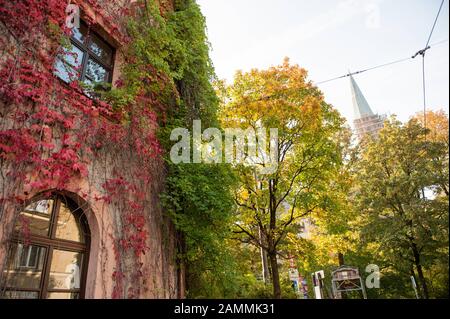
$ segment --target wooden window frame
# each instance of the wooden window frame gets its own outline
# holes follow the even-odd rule
[[[88,225],[82,209],[73,201],[61,194],[54,194],[48,197],[35,198],[32,202],[42,200],[54,200],[49,225],[49,231],[48,236],[36,235],[32,233],[29,237],[29,244],[35,246],[46,249],[44,259],[39,286],[39,288],[23,288],[5,285],[4,291],[34,292],[38,293],[38,299],[47,299],[48,293],[56,292],[57,293],[78,293],[78,299],[85,299],[85,292],[87,275],[87,271],[90,249],[90,234]],[[80,285],[80,289],[50,289],[48,288],[53,252],[54,249],[69,252],[81,253],[83,257],[81,262]],[[80,228],[84,235],[84,243],[55,238],[56,236],[57,222],[61,206],[61,202],[65,204],[76,218],[80,218]],[[15,230],[11,240],[12,244],[24,244],[23,237]]]
[[[114,67],[114,64],[116,56],[116,48],[109,43],[105,38],[82,21],[80,21],[80,26],[83,24],[87,31],[87,34],[84,43],[81,42],[73,36],[70,37],[71,46],[72,45],[76,47],[83,52],[83,58],[81,62],[81,67],[79,71],[78,81],[84,82],[85,78],[91,81],[86,75],[88,62],[92,60],[97,63],[107,71],[108,75],[106,83],[112,83]],[[112,63],[108,64],[100,58],[91,50],[89,46],[92,40],[90,36],[92,34],[95,36],[111,49],[111,62]],[[59,59],[62,63],[66,65],[68,64],[64,59],[60,58]],[[60,79],[65,83],[65,80]]]

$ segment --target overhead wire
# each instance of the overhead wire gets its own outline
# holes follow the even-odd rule
[[[419,56],[422,56],[422,82],[423,100],[423,104],[424,128],[427,129],[427,100],[426,71],[426,67],[425,60],[426,52],[435,46],[448,42],[448,39],[440,41],[431,45],[430,44],[433,34],[441,13],[445,0],[442,0],[432,26],[431,30],[424,48],[418,51],[412,56],[382,64],[371,67],[354,72],[350,72],[346,74],[339,76],[323,81],[315,83],[316,85],[320,85],[359,74],[363,73],[377,69],[386,67],[412,60]]]
[[[419,50],[415,55],[405,58],[396,60],[382,64],[371,67],[357,71],[353,72],[350,72],[346,74],[336,77],[323,81],[315,83],[317,85],[323,84],[351,76],[359,74],[377,69],[408,61],[413,59],[423,51],[424,50]],[[446,39],[448,40],[443,40],[438,42],[431,45],[426,45],[429,49],[444,43],[448,42],[450,40]]]
[[[441,12],[444,4],[445,0],[442,0],[438,11],[433,24],[430,34],[429,34],[425,48],[417,52],[413,57],[414,58],[421,54],[422,58],[422,78],[423,100],[423,105],[424,121],[424,125],[425,131],[427,128],[427,113],[426,115],[427,107],[426,86],[426,70],[425,59],[426,51],[430,49],[430,45],[429,45]]]

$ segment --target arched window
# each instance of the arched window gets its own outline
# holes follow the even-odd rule
[[[53,195],[51,197],[35,200],[21,212],[15,225],[14,235],[9,248],[7,263],[2,278],[2,292],[3,298],[35,299],[39,298],[62,299],[74,299],[83,298],[90,237],[86,219],[81,208],[68,198],[61,195]]]

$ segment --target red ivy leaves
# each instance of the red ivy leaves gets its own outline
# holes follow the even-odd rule
[[[67,5],[67,1],[61,0],[48,0],[44,1],[28,0],[0,0],[0,19],[8,26],[8,30],[18,38],[22,38],[27,36],[31,33],[42,30],[42,28],[47,26],[47,23],[51,22],[58,25],[63,29],[65,18],[65,10]]]
[[[1,46],[6,52],[0,66],[0,102],[2,106],[2,121],[7,123],[0,131],[0,158],[17,168],[7,173],[10,177],[22,181],[25,187],[33,189],[33,193],[55,188],[64,190],[74,178],[87,177],[90,163],[100,150],[107,147],[134,155],[134,163],[139,163],[138,167],[130,167],[127,177],[108,178],[103,186],[105,194],[94,198],[109,203],[120,200],[125,208],[122,214],[122,238],[118,242],[117,249],[132,252],[136,259],[136,274],[141,274],[139,259],[147,249],[148,233],[146,229],[145,195],[150,182],[152,162],[162,151],[155,134],[157,116],[151,111],[153,100],[141,93],[136,97],[136,101],[121,112],[114,112],[111,105],[102,101],[95,101],[86,96],[77,82],[73,82],[68,85],[62,84],[53,74],[55,58],[60,50],[56,36],[69,33],[64,26],[67,0],[0,0],[0,19],[10,33],[16,48],[11,50],[6,48],[11,40],[0,39]],[[95,0],[87,0],[91,8],[114,30],[120,28],[102,9]],[[117,282],[112,296],[121,297],[123,273],[118,270],[112,277]],[[9,200],[15,202],[24,194],[11,194],[5,198],[0,198],[0,205]],[[121,87],[128,85],[124,79],[116,84]],[[117,253],[118,263],[123,254]],[[137,295],[137,291],[133,291],[130,296]],[[55,33],[55,26],[61,31]]]

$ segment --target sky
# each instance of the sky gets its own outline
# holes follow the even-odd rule
[[[236,70],[248,71],[253,68],[262,69],[281,64],[285,56],[293,62],[308,70],[310,80],[316,83],[362,69],[409,57],[425,46],[440,4],[440,0],[230,0],[197,0],[206,18],[209,40],[212,46],[211,56],[218,77],[231,83]],[[414,114],[423,110],[422,63],[420,58],[378,69],[354,77],[374,112],[387,115],[396,114],[400,120],[406,121]],[[449,41],[432,47],[426,54],[427,109],[437,110],[443,109],[449,114]],[[324,95],[327,102],[333,105],[352,123],[354,117],[349,78],[339,80],[318,85]],[[449,39],[449,0],[446,0],[431,40],[431,45]]]

